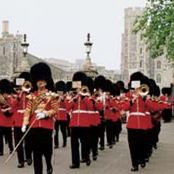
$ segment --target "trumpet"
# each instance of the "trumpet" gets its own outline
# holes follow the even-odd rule
[[[149,87],[145,84],[143,84],[137,89],[139,90],[139,94],[142,96],[144,96],[148,95],[149,91]]]
[[[22,91],[29,92],[31,90],[32,86],[31,82],[27,81],[26,80],[22,86]]]
[[[82,86],[80,89],[79,94],[83,95],[84,96],[90,96],[90,92],[88,87],[86,86]]]
[[[101,96],[99,92],[97,91],[96,90],[93,94],[93,96],[97,98]]]

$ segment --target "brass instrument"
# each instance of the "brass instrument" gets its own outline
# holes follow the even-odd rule
[[[139,90],[139,94],[142,96],[147,96],[149,92],[149,88],[146,84],[142,84],[138,89]]]
[[[100,91],[95,91],[93,95],[93,96],[97,97],[96,98],[101,96],[99,92]]]
[[[80,89],[79,94],[83,95],[84,96],[89,96],[90,94],[89,88],[86,86],[82,86]]]
[[[31,90],[32,86],[31,82],[27,81],[26,80],[22,86],[22,91],[29,92]]]

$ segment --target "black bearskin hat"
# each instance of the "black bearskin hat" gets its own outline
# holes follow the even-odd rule
[[[87,86],[87,77],[85,73],[81,72],[76,72],[73,76],[72,81],[81,81],[81,85],[83,86]]]
[[[29,72],[22,72],[19,76],[18,78],[22,78],[26,80],[24,81],[31,81],[30,74]]]
[[[139,71],[134,73],[130,76],[130,78],[129,89],[133,89],[131,85],[132,85],[132,81],[140,81],[140,84],[143,84],[144,80],[144,75],[140,72]]]
[[[54,89],[54,83],[52,77],[51,69],[50,68],[46,63],[41,62],[39,63],[38,63],[32,66],[30,70],[30,74],[33,87],[34,90],[37,90],[37,86],[36,85],[37,81],[41,80],[45,80],[47,83],[46,89],[51,90],[53,91]]]
[[[113,94],[111,95],[116,96],[120,96],[120,88],[118,84],[116,83],[114,84],[113,85]]]
[[[96,77],[94,81],[94,86],[96,89],[96,90],[100,89],[104,90],[106,85],[106,78],[104,76],[100,75],[101,76]]]
[[[65,93],[65,82],[63,81],[59,81],[55,83],[55,90],[58,91],[63,91],[61,92]]]
[[[87,77],[88,80],[87,85],[88,88],[91,94],[93,94],[94,88],[94,82],[92,78],[91,77]]]
[[[66,84],[65,89],[66,87],[66,92],[73,90],[72,89],[72,82],[70,81],[69,80]]]
[[[162,89],[162,94],[165,95],[167,94],[169,97],[171,94],[171,90],[172,92],[171,88],[165,87],[163,88]]]
[[[124,82],[122,81],[118,81],[116,82],[118,86],[120,89],[121,90],[125,89],[124,88]]]
[[[112,82],[108,79],[107,78],[105,87],[104,91],[109,92],[111,92],[112,94],[113,86]]]
[[[125,86],[124,82],[120,80],[121,81],[117,81],[116,83],[121,93],[127,93],[128,91],[125,87]]]
[[[12,86],[9,80],[5,79],[1,79],[3,80],[0,80],[0,92],[1,94],[8,93],[6,94],[11,94],[13,90],[12,87]]]
[[[155,88],[154,95],[158,97],[160,96],[160,90],[159,86],[156,86]]]

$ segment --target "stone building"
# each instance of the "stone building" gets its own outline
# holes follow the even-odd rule
[[[0,39],[0,79],[6,78],[7,79],[12,80],[16,77],[23,71],[29,71],[30,67],[36,63],[40,62],[44,62],[44,60],[33,55],[29,53],[28,53],[25,58],[23,55],[23,50],[21,46],[23,35],[22,35],[18,33],[16,35],[12,34],[9,33],[9,22],[7,21],[3,21],[2,37]],[[52,71],[52,74],[55,81],[60,80],[65,80],[66,78],[66,71],[61,69],[57,67],[52,64],[48,63]]]
[[[149,53],[146,48],[146,46],[141,38],[141,32],[137,33],[136,35],[132,33],[133,25],[136,15],[141,15],[143,9],[141,8],[127,8],[126,10],[125,8],[124,27],[124,32],[122,35],[122,41],[121,62],[121,78],[126,84],[129,82],[129,78],[131,74],[137,71],[140,71],[146,75],[150,78],[154,79],[161,88],[165,86],[169,86],[172,78],[172,63],[166,60],[164,56],[159,57],[154,60],[149,58]]]

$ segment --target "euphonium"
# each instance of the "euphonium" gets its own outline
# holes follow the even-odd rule
[[[146,96],[149,92],[149,88],[146,84],[142,84],[138,89],[139,90],[139,94],[142,96]]]
[[[31,90],[32,86],[31,82],[27,81],[26,80],[22,86],[22,91],[29,92]]]

